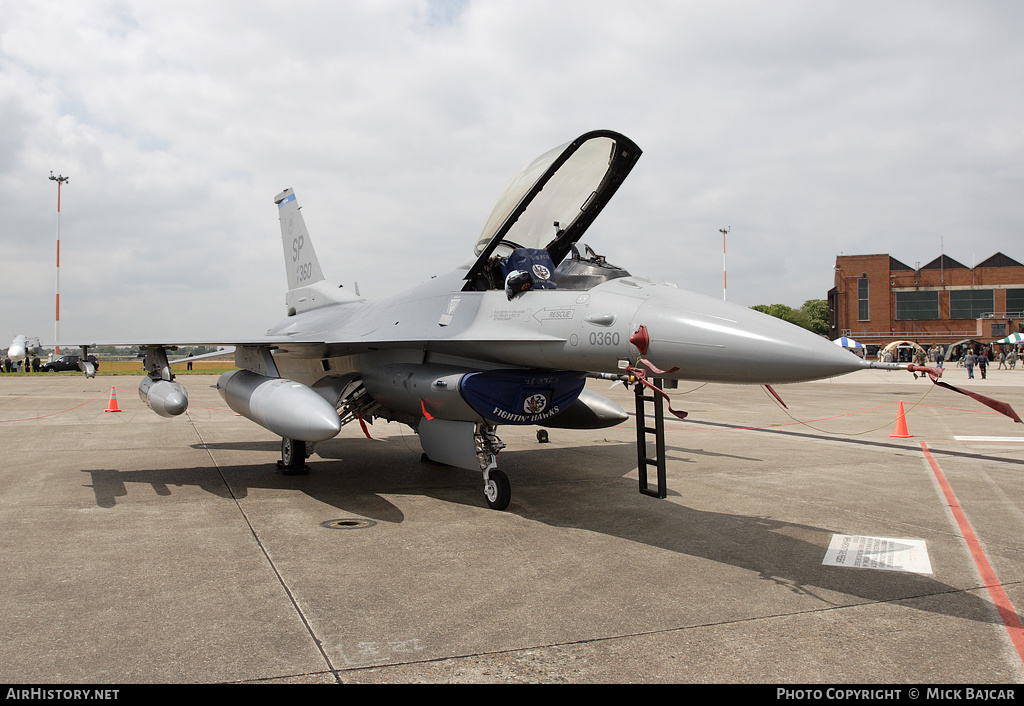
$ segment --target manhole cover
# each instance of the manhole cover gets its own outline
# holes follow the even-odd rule
[[[361,529],[374,526],[377,522],[363,519],[337,519],[321,523],[321,526],[330,529]]]

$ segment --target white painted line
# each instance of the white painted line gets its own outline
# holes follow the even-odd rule
[[[958,441],[969,441],[992,442],[1009,442],[1024,443],[1024,437],[1008,437],[986,436],[954,436],[954,439]]]
[[[924,540],[844,535],[834,534],[822,564],[834,566],[906,572],[922,574],[932,574],[931,566]]]

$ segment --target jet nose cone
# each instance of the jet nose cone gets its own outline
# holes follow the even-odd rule
[[[647,358],[661,369],[680,368],[672,377],[725,382],[764,384],[816,380],[850,372],[866,367],[861,359],[824,338],[792,324],[747,308],[681,290],[669,290],[656,297],[652,297],[639,309],[636,323],[646,326],[650,342]]]

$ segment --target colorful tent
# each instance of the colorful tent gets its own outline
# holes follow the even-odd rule
[[[865,348],[864,344],[858,342],[853,339],[844,336],[834,340],[833,343],[845,348]]]
[[[1024,334],[1018,333],[1014,333],[1000,340],[994,341],[994,344],[1017,344],[1024,343]]]

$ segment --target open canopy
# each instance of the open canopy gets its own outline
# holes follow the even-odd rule
[[[1000,340],[994,341],[995,344],[1017,344],[1024,343],[1024,334],[1018,333],[1014,333]]]
[[[465,277],[470,281],[481,272],[500,245],[508,249],[522,248],[547,250],[555,267],[563,260],[610,199],[639,158],[641,151],[631,140],[616,132],[603,130],[587,133],[538,157],[520,171],[509,183],[496,202],[477,241],[474,251],[478,258]]]
[[[861,343],[851,338],[843,336],[834,340],[833,343],[842,347],[847,348],[864,348],[865,346]]]

